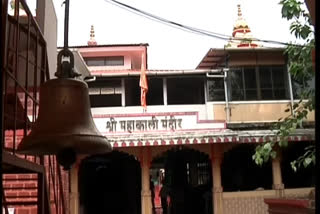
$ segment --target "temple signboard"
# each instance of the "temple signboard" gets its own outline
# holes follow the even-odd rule
[[[119,120],[117,121],[114,117],[110,117],[110,121],[106,121],[106,127],[107,131],[112,132],[116,132],[118,126],[118,130],[123,131],[133,132],[134,131],[142,131],[165,130],[173,130],[181,129],[182,127],[182,118],[176,119],[175,116],[171,115],[168,119],[166,115],[164,118],[162,116],[160,120],[160,118],[155,116],[151,116],[151,118],[139,119]]]
[[[147,132],[148,133],[153,132],[157,132],[170,131],[175,132],[193,130],[216,130],[225,129],[225,121],[205,120],[200,120],[197,112],[175,112],[173,113],[155,113],[137,114],[97,115],[93,115],[94,120],[97,127],[101,133],[106,134],[135,133]]]

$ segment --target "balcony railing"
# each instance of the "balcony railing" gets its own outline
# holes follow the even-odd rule
[[[3,207],[6,213],[9,213],[8,207],[15,210],[24,209],[29,209],[32,214],[34,209],[39,213],[52,213],[61,214],[66,213],[67,208],[65,199],[68,187],[66,186],[67,176],[61,169],[56,160],[56,156],[34,156],[20,155],[16,153],[17,147],[22,138],[26,136],[29,132],[38,115],[39,97],[39,88],[42,83],[49,79],[49,72],[46,42],[42,33],[25,0],[9,0],[2,3],[5,9],[2,8],[2,31],[5,39],[2,42],[3,64],[2,68],[3,84],[3,112],[2,147],[6,157],[13,163],[17,163],[18,167],[6,167],[7,171],[3,171],[3,192],[4,200]],[[39,166],[35,171],[23,171],[24,166]],[[44,169],[42,175],[38,169]],[[43,182],[39,182],[42,178]]]

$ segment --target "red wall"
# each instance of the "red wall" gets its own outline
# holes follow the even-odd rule
[[[8,207],[14,207],[15,209],[14,214],[37,214],[37,174],[35,173],[33,174],[3,174],[3,185],[5,196],[6,202],[15,202],[24,203],[24,205],[8,205]],[[65,202],[66,209],[68,209],[68,194],[69,190],[68,183],[68,173],[62,170],[61,174],[63,186],[63,191]],[[5,131],[5,148],[13,148],[13,131]],[[54,198],[53,183],[51,179],[50,184],[51,213],[56,214]],[[16,133],[16,146],[21,140],[23,136],[23,131],[19,129]],[[45,159],[45,164],[47,176],[49,175],[48,173],[49,165],[48,156]],[[54,163],[52,170],[55,170],[54,173],[55,178],[58,177],[56,172],[56,166]],[[35,158],[31,156],[27,156],[27,160],[34,162]],[[60,190],[57,184],[55,185],[56,195]],[[62,208],[61,200],[59,206],[61,210]],[[23,158],[24,158],[24,155],[18,155]],[[47,179],[47,186],[49,186],[49,183]],[[30,202],[34,202],[31,205]],[[61,211],[57,213],[62,213]],[[39,162],[39,160],[36,161]],[[49,188],[46,189],[49,190]]]

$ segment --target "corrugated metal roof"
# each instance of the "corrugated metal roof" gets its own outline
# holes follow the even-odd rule
[[[153,69],[151,70],[147,70],[147,76],[157,76],[176,75],[186,75],[191,74],[189,75],[196,74],[205,74],[209,72],[212,73],[216,73],[221,72],[221,70],[205,69],[200,69],[180,70],[159,70]],[[96,76],[139,76],[141,72],[140,68],[139,70],[91,70],[91,75]]]
[[[259,48],[231,48],[217,49],[213,48],[209,49],[209,50],[200,62],[196,68],[197,69],[214,69],[225,66],[226,56],[231,53],[241,52],[246,53],[251,52],[255,53],[262,52],[270,52],[268,51],[278,52],[276,51],[282,52],[286,49],[285,48],[263,47]]]

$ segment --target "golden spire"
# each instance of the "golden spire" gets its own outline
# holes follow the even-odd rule
[[[97,43],[95,39],[95,36],[94,27],[95,26],[91,25],[90,36],[90,38],[88,42],[88,45],[91,46],[97,45]]]
[[[244,47],[259,47],[262,45],[258,45],[256,42],[252,41],[253,39],[250,28],[249,27],[247,22],[242,16],[241,5],[239,4],[237,4],[237,10],[238,18],[237,18],[233,27],[233,30],[232,37],[225,47],[235,47],[239,48]]]
[[[238,9],[238,16],[241,17],[242,15],[241,8],[240,4],[237,5]]]
[[[94,37],[94,27],[95,26],[91,25],[90,36],[91,39],[95,38]]]

